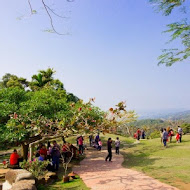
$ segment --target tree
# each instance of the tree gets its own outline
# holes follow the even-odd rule
[[[58,89],[64,89],[63,83],[57,79],[54,79],[53,76],[55,72],[53,69],[49,68],[46,70],[40,70],[38,74],[32,76],[32,80],[29,84],[30,87],[33,91],[38,90],[44,87],[51,87],[57,90]]]
[[[117,104],[115,110],[114,108],[110,108],[108,112],[105,115],[104,123],[103,124],[103,129],[101,129],[105,132],[117,133],[119,131],[123,130],[124,128],[126,129],[128,134],[131,135],[130,130],[128,124],[136,120],[137,119],[137,115],[136,115],[135,111],[131,110],[126,110],[126,106],[125,102],[122,101]]]
[[[183,128],[183,133],[186,134],[186,133],[190,133],[190,124],[188,123],[183,123],[181,126],[182,130]]]
[[[22,146],[22,150],[24,158],[27,159],[27,155],[29,143],[46,137],[68,136],[79,133],[83,134],[94,133],[98,133],[96,131],[117,133],[118,127],[122,127],[127,123],[136,119],[136,115],[134,111],[127,111],[125,103],[121,102],[117,105],[115,109],[112,108],[106,113],[99,108],[93,105],[95,98],[91,98],[88,102],[84,102],[74,95],[74,94],[66,92],[61,82],[57,79],[52,78],[54,73],[53,69],[49,69],[45,71],[41,70],[37,75],[33,75],[32,80],[29,85],[33,91],[18,87],[16,82],[10,87],[7,86],[13,75],[8,74],[1,83],[5,86],[0,91],[0,130],[1,134],[0,139],[1,143],[7,142],[12,143],[20,143]]]
[[[190,21],[188,16],[189,12],[189,6],[185,4],[188,1],[184,0],[150,0],[150,2],[154,4],[160,12],[161,10],[165,16],[171,15],[174,9],[178,9],[179,12],[184,18],[180,20],[173,23],[167,25],[168,29],[164,32],[171,33],[171,40],[168,42],[171,42],[177,39],[181,41],[182,48],[165,49],[163,50],[163,54],[158,57],[159,61],[158,65],[163,64],[167,65],[165,66],[170,66],[174,64],[175,63],[187,60],[187,62],[190,55]]]
[[[27,100],[26,93],[27,92],[23,89],[18,88],[20,87],[17,87],[13,88],[5,88],[0,90],[0,123],[2,124],[6,124],[6,123],[9,119],[11,114],[14,114],[14,112],[19,112],[20,106],[21,103]]]
[[[17,87],[22,89],[26,89],[24,88],[28,87],[28,82],[25,78],[19,77],[18,77],[15,75],[13,75],[9,73],[5,74],[2,78],[2,81],[0,83],[0,89],[5,88]]]

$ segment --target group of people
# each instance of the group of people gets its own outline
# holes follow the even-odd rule
[[[93,147],[100,151],[101,151],[103,144],[100,138],[99,133],[94,137],[92,136],[94,135],[89,135],[89,143],[90,147]],[[107,148],[108,154],[106,158],[105,157],[105,161],[109,160],[111,163],[112,159],[112,140],[110,137],[107,142]],[[81,135],[77,137],[76,142],[77,140],[77,144],[79,147],[79,154],[81,154],[82,155],[85,148],[84,144],[84,140],[83,135],[82,137]],[[119,137],[118,136],[115,142],[115,153],[119,155],[120,143]]]
[[[162,129],[161,130],[161,143],[163,142],[165,148],[167,145],[168,140],[169,138],[171,143],[172,139],[173,135],[174,137],[174,133],[173,129],[168,129],[168,131],[166,128]],[[183,130],[182,129],[179,125],[177,131],[176,135],[176,139],[177,143],[181,143],[182,141]]]
[[[100,151],[101,151],[102,147],[102,142],[100,138],[99,133],[94,137],[96,138],[93,138],[93,135],[90,135],[89,138],[89,142],[90,146],[95,148]]]
[[[52,164],[52,170],[56,170],[56,172],[59,168],[59,161],[61,154],[61,149],[59,145],[58,145],[56,141],[53,141],[53,145],[52,146],[50,142],[49,141],[46,148],[45,144],[40,143],[38,147],[37,146],[37,150],[35,156],[36,157],[37,157],[39,161],[50,160]]]
[[[108,154],[106,158],[105,159],[106,162],[109,158],[110,163],[112,160],[112,139],[110,138],[108,138],[107,145]],[[115,143],[115,153],[119,155],[120,143],[119,137],[117,137]]]
[[[138,128],[136,132],[135,134],[134,132],[134,138],[138,140],[142,139],[146,139],[145,138],[146,135],[144,130],[140,130],[140,128]]]
[[[58,145],[56,141],[53,141],[53,142],[52,146],[50,142],[47,143],[47,147],[46,148],[45,144],[40,143],[35,153],[35,157],[40,161],[49,160],[51,164],[49,165],[53,166],[51,168],[52,171],[57,171],[59,168],[60,158],[62,157],[64,160],[64,162],[67,162],[67,160],[71,155],[71,150],[74,154],[76,148],[71,144],[70,143],[66,143],[66,141],[63,141],[63,143],[62,147]],[[19,166],[19,162],[22,161],[23,161],[18,154],[16,149],[15,148],[13,152],[10,156],[10,165],[13,166]]]

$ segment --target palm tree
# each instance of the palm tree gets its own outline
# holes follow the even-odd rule
[[[32,78],[32,82],[30,82],[30,87],[33,91],[35,90],[39,90],[41,88],[49,86],[55,89],[64,89],[63,84],[64,83],[62,83],[58,80],[54,80],[53,75],[56,72],[53,69],[49,68],[46,70],[40,70],[38,74],[37,75],[33,75]]]

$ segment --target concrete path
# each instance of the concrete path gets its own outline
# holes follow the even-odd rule
[[[106,162],[105,159],[107,153],[106,149],[100,152],[93,149],[89,149],[91,150],[86,151],[86,158],[81,162],[80,166],[76,166],[73,171],[80,175],[86,185],[93,190],[177,190],[177,188],[162,183],[142,173],[129,169],[127,169],[122,167],[123,157],[122,155],[117,155],[113,154],[113,162]]]

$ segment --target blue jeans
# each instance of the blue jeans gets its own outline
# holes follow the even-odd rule
[[[163,139],[164,146],[166,146],[167,140],[168,139]]]
[[[52,160],[53,162],[53,168],[54,170],[58,170],[59,168],[59,157],[57,156],[53,156]]]
[[[79,153],[82,154],[83,154],[84,149],[83,145],[79,145]]]

